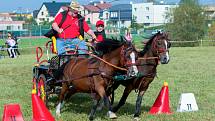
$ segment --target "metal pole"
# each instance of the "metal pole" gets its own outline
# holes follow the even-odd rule
[[[120,10],[118,10],[119,14],[118,13],[119,21],[119,35],[120,33],[121,26],[120,23]]]
[[[41,32],[41,24],[40,27],[40,37],[42,35]]]

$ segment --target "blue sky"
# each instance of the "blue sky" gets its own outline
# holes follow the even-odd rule
[[[38,9],[39,9],[43,2],[50,2],[54,0],[1,0],[0,1],[0,12],[12,12],[16,10],[19,11],[24,11],[26,12],[27,10],[32,11]],[[201,0],[199,1],[203,4],[215,4],[215,0]],[[129,1],[144,1],[142,0],[119,0],[118,4],[119,3],[129,3]],[[85,4],[89,2],[91,0],[76,0],[78,1],[82,4],[83,3]],[[162,1],[166,1],[174,3],[179,1],[181,0],[164,0]],[[69,2],[72,0],[55,0],[57,2]],[[112,0],[103,0],[106,1],[114,1]],[[117,3],[116,1],[115,3]]]

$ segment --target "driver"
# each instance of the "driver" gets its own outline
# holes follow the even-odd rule
[[[80,25],[79,22],[80,18],[84,18],[79,16],[82,16],[79,14],[80,8],[79,4],[75,2],[72,2],[70,6],[67,6],[67,9],[66,18],[64,22],[61,27],[58,26],[62,19],[63,15],[62,13],[58,14],[54,20],[53,24],[52,25],[53,29],[57,31],[58,33],[58,37],[56,41],[57,52],[59,56],[60,55],[64,54],[69,50],[76,50],[74,49],[78,48],[78,53],[81,54],[86,54],[86,50],[88,50],[88,48],[86,42],[83,40],[80,39],[83,38],[83,34],[80,38],[81,33],[81,29],[88,34],[94,39],[96,40],[96,37],[94,33],[90,28],[85,20],[83,20],[81,24],[82,24],[83,28],[80,29]]]

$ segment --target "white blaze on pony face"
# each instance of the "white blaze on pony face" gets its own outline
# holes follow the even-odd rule
[[[162,41],[164,42],[163,46],[165,46],[165,50],[162,54],[161,52],[160,59],[161,64],[167,64],[169,61],[170,60],[168,48],[168,44],[167,40]]]
[[[136,62],[135,58],[135,54],[133,51],[130,55],[132,66],[131,67],[131,71],[129,72],[129,76],[136,76],[138,74],[138,70],[135,64]]]

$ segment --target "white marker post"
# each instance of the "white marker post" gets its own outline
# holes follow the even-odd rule
[[[198,111],[198,107],[193,93],[182,93],[180,97],[179,104],[177,110],[177,112],[187,112],[194,111]]]

